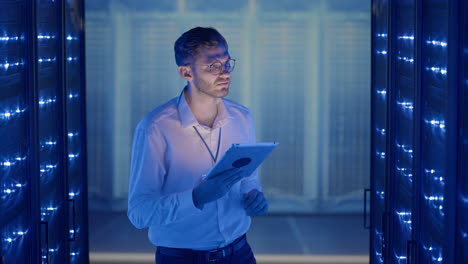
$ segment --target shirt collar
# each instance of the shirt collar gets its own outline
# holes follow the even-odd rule
[[[185,98],[184,92],[188,89],[186,85],[180,94],[178,99],[177,104],[179,115],[180,120],[183,127],[194,126],[196,125],[201,126],[196,119],[191,110]],[[215,120],[213,125],[213,129],[224,126],[229,120],[234,118],[233,116],[225,104],[224,99],[222,99],[218,105],[218,114]]]

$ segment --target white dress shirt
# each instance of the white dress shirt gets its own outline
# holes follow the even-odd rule
[[[192,191],[201,181],[202,175],[208,172],[214,163],[206,147],[193,126],[197,128],[215,156],[219,140],[221,141],[218,160],[233,143],[252,143],[256,141],[253,120],[249,109],[235,102],[223,98],[218,105],[218,113],[212,128],[199,124],[191,111],[182,90],[182,94],[149,113],[140,121],[135,131],[132,150],[131,169],[128,204],[128,217],[136,228],[149,228],[148,235],[153,245],[177,248],[186,248],[200,250],[209,250],[225,246],[248,231],[251,221],[244,209],[241,201],[242,195],[253,189],[261,190],[256,171],[233,186],[227,194],[218,200],[205,204],[202,210],[195,208],[192,197]],[[218,138],[220,129],[222,129],[221,139]]]

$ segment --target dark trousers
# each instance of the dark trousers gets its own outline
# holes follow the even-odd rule
[[[250,246],[247,242],[245,236],[240,238],[229,245],[221,249],[212,251],[201,251],[185,249],[181,249],[158,247],[156,251],[156,264],[256,264],[256,261]],[[239,244],[239,239],[244,239],[241,244]],[[235,246],[237,242],[238,247]]]

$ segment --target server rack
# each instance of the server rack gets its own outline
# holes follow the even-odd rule
[[[464,1],[450,0],[373,0],[372,5],[372,126],[374,134],[372,139],[371,204],[371,263],[467,263],[466,254],[466,181],[466,140],[466,130],[468,123],[466,117],[466,77],[463,72],[467,54],[463,47],[466,43],[466,7]],[[377,141],[384,121],[386,125],[384,144]],[[379,100],[378,94],[381,87],[386,87],[386,101]],[[383,34],[388,38],[383,45],[379,39]],[[383,54],[386,58],[386,67],[381,67]],[[387,76],[386,80],[379,82],[379,76]],[[379,115],[384,107],[387,112]],[[382,157],[386,162],[380,161],[377,157]]]
[[[88,263],[88,247],[85,128],[84,62],[83,1],[74,0],[70,1],[12,1],[0,0],[0,84],[2,88],[0,94],[0,156],[1,220],[0,263]]]

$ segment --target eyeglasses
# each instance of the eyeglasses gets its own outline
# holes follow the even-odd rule
[[[221,73],[225,71],[229,73],[230,73],[234,70],[235,64],[236,59],[229,59],[224,65],[219,61],[214,62],[210,64],[200,64],[188,63],[185,65],[190,65],[190,64],[194,65],[209,66],[209,72],[216,75]]]

